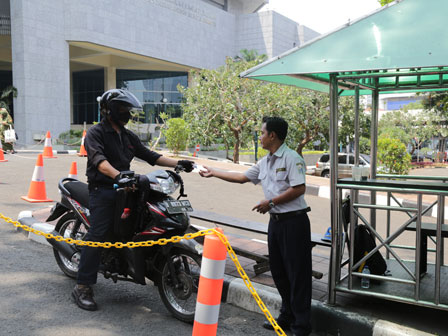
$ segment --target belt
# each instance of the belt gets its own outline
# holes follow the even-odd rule
[[[307,213],[308,212],[312,210],[310,209],[312,208],[308,207],[307,208],[295,211],[288,212],[282,213],[272,213],[270,214],[270,218],[276,221],[282,220]]]

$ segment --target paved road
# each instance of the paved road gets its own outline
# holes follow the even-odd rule
[[[0,327],[0,335],[36,335],[40,336],[73,335],[177,335],[191,335],[192,327],[171,317],[161,302],[154,286],[142,286],[129,283],[114,284],[110,281],[101,278],[96,286],[96,298],[102,310],[95,312],[86,312],[76,307],[70,300],[70,293],[74,285],[74,281],[65,277],[56,265],[51,249],[26,239],[25,235],[17,232],[12,225],[0,221],[0,228]],[[0,163],[0,212],[16,220],[19,211],[37,209],[51,204],[32,204],[21,200],[20,196],[27,194],[37,155],[6,155],[10,162]],[[264,320],[263,316],[224,303],[221,308],[219,327],[219,335],[274,335],[260,327]],[[44,171],[47,195],[54,200],[58,200],[57,181],[67,175],[72,161],[78,161],[78,171],[80,179],[84,179],[85,163],[86,159],[73,156],[62,155],[55,159],[44,160]],[[193,174],[188,175],[195,181]],[[143,164],[137,163],[138,167]]]

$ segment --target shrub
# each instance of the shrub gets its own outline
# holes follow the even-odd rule
[[[82,135],[83,131],[82,129],[78,130],[70,129],[69,131],[63,132],[59,134],[57,141],[58,143],[68,145],[79,145],[81,142]]]
[[[188,144],[189,130],[186,123],[184,119],[178,118],[172,118],[167,121],[167,129],[162,130],[165,137],[167,146],[170,150],[176,154],[183,150],[185,150]]]
[[[391,174],[399,174],[403,175],[408,174],[411,166],[411,156],[407,153],[405,145],[398,139],[382,138],[378,140],[378,160],[380,164],[384,166],[387,172]]]

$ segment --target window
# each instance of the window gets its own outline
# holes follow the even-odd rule
[[[145,114],[141,121],[145,123],[155,123],[160,121],[160,113],[167,113],[171,118],[175,117],[179,117],[183,114],[181,110],[182,94],[176,89],[179,84],[185,87],[188,87],[188,74],[185,72],[171,72],[155,71],[133,70],[117,70],[117,88],[127,89],[133,93],[141,102],[143,106],[143,110]]]
[[[330,157],[329,154],[325,154],[321,156],[320,161],[321,162],[325,163],[328,162]]]
[[[82,124],[85,122],[90,125],[95,121],[99,121],[99,115],[97,97],[102,95],[104,91],[104,69],[99,70],[75,72],[72,74],[73,92],[73,124]]]
[[[338,163],[341,164],[346,164],[347,162],[347,155],[343,154],[345,155],[339,155],[338,158]]]

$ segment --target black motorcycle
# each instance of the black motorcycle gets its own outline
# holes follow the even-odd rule
[[[183,181],[179,173],[183,169],[179,165],[173,170],[158,170],[145,175],[137,175],[130,171],[121,173],[123,177],[116,188],[117,202],[114,226],[105,241],[109,242],[137,242],[182,236],[186,233],[193,232],[188,213],[192,208],[188,200],[180,200],[181,196],[185,198]],[[103,248],[100,271],[106,279],[129,281],[145,286],[147,278],[154,282],[166,307],[177,319],[187,322],[193,322],[199,281],[202,245],[195,241],[184,239],[176,243],[169,243],[165,245],[154,245],[150,247],[124,248]],[[65,178],[58,182],[62,200],[53,207],[47,222],[59,218],[53,234],[82,241],[89,228],[89,201],[87,184],[71,178]],[[58,265],[67,276],[76,279],[80,257],[80,247],[52,239],[47,239],[54,249],[54,254]],[[180,193],[177,199],[170,197],[180,186]]]

